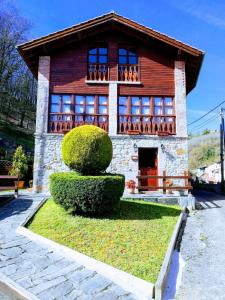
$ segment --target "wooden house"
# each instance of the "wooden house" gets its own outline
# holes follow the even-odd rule
[[[173,176],[181,176],[188,168],[187,141],[186,96],[195,87],[203,59],[204,53],[197,49],[115,13],[109,13],[18,46],[18,50],[38,81],[36,128],[35,137],[34,185],[35,191],[49,190],[49,175],[54,172],[67,169],[61,159],[61,142],[65,133],[75,127],[85,124],[92,124],[100,127],[107,131],[113,142],[113,159],[108,171],[125,174],[127,180],[132,179],[136,181],[140,190],[153,190],[159,183],[159,179],[147,176],[160,176],[164,173]]]

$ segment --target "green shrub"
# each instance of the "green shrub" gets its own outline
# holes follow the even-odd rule
[[[125,179],[123,175],[107,174],[100,175],[96,176],[82,176],[75,172],[63,172],[59,173],[55,173],[50,176],[50,188],[51,194],[56,203],[60,204],[66,209],[73,212],[98,215],[113,211],[115,209],[119,206],[119,202],[124,190]]]
[[[20,180],[24,178],[28,170],[27,158],[23,150],[22,146],[18,146],[13,156],[13,159],[12,168],[9,173],[11,175],[18,175],[18,176]]]
[[[75,128],[65,135],[62,144],[62,154],[63,160],[67,166],[83,174],[89,175],[90,174],[97,174],[102,171],[106,169],[110,163],[112,158],[112,143],[107,133],[102,129],[98,127],[91,125],[86,125]]]

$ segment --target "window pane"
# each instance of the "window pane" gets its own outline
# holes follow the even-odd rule
[[[89,50],[89,54],[97,54],[97,48],[92,48]]]
[[[107,63],[107,56],[99,56],[99,63]]]
[[[133,123],[139,123],[140,120],[139,117],[133,117],[131,118],[132,122]]]
[[[136,50],[134,49],[130,49],[129,54],[129,56],[138,56],[136,54]]]
[[[132,105],[136,105],[139,106],[140,104],[140,102],[139,97],[131,97],[132,103]]]
[[[51,112],[54,113],[58,113],[59,111],[59,104],[53,104],[55,103],[51,104]]]
[[[105,106],[99,106],[99,114],[107,114],[107,107]]]
[[[97,56],[91,55],[89,55],[89,63],[97,63]]]
[[[107,97],[105,96],[99,96],[98,99],[99,105],[107,105]]]
[[[131,110],[131,114],[140,114],[140,108],[138,107],[133,106]]]
[[[71,106],[69,105],[71,104],[64,104],[62,108],[62,112],[65,113],[70,113]]]
[[[85,97],[78,95],[80,96],[76,96],[75,99],[76,104],[80,104],[78,105],[84,104],[84,99],[83,98]]]
[[[62,98],[62,103],[65,104],[70,104],[71,102],[71,96],[69,95],[63,95]]]
[[[143,117],[142,119],[142,123],[143,122],[147,123],[149,120],[149,118],[147,117]]]
[[[162,98],[160,97],[155,97],[154,100],[154,104],[157,106],[162,106]]]
[[[150,108],[148,107],[142,107],[142,114],[147,115],[151,114],[150,113]]]
[[[94,105],[94,96],[86,96],[86,105]]]
[[[150,105],[150,98],[148,97],[142,97],[142,105],[145,106]]]
[[[169,107],[165,107],[165,114],[168,115],[172,115],[173,111],[173,109]]]
[[[84,113],[84,107],[80,105],[76,105],[75,108],[75,113],[79,113],[78,114],[80,113]]]
[[[126,115],[127,111],[127,110],[126,106],[119,106],[119,114]]]
[[[119,59],[119,64],[127,64],[127,57],[125,56],[120,56]]]
[[[137,57],[133,56],[129,57],[129,64],[137,64],[138,62],[137,61]]]
[[[63,121],[70,121],[70,116],[65,115],[62,117]]]
[[[54,104],[58,104],[60,100],[60,96],[58,95],[51,95],[51,103]]]
[[[107,48],[99,48],[99,54],[105,54],[106,56],[107,52]]]
[[[126,55],[127,54],[127,50],[123,48],[120,48],[119,51],[119,55]]]
[[[119,97],[119,105],[126,105],[127,101],[127,97],[121,97],[123,96]]]
[[[173,99],[170,97],[166,97],[165,96],[164,101],[165,106],[172,106],[173,104]]]
[[[94,106],[86,106],[86,113],[89,114],[94,114]]]
[[[162,108],[160,107],[155,107],[154,111],[155,115],[161,115],[162,113]]]

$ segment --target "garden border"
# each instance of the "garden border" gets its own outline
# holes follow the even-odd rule
[[[165,256],[155,286],[153,283],[146,281],[128,273],[118,269],[72,249],[68,247],[46,238],[35,233],[24,227],[30,222],[30,221],[43,204],[49,199],[45,197],[39,204],[28,216],[21,224],[16,230],[16,232],[34,241],[39,242],[54,249],[54,250],[58,251],[66,257],[74,259],[89,269],[95,271],[111,280],[122,287],[124,289],[132,293],[138,297],[144,300],[148,300],[153,299],[161,300],[166,281],[169,271],[170,265],[172,258],[174,248],[179,231],[182,223],[186,216],[186,214],[183,210],[181,213],[176,224]]]

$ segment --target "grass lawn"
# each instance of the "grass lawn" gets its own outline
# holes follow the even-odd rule
[[[155,282],[159,273],[169,242],[180,212],[179,207],[149,203],[138,200],[122,200],[120,211],[104,218],[93,218],[78,216],[73,216],[69,214],[60,206],[50,199],[41,207],[28,227],[28,228],[34,232],[83,253],[96,259],[148,281]]]

